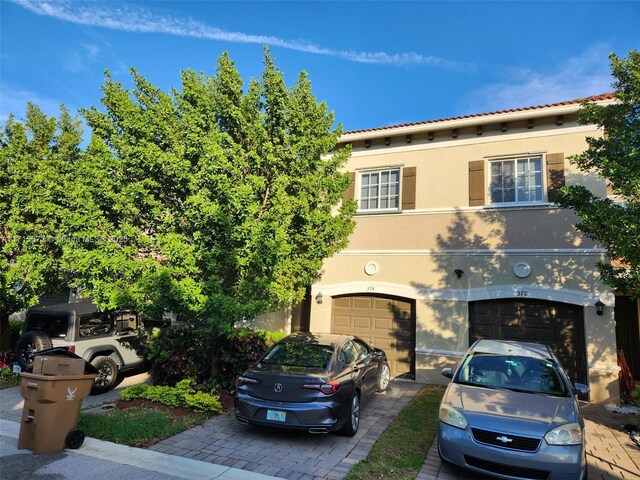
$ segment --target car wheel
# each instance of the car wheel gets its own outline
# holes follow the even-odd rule
[[[338,433],[345,436],[354,436],[358,430],[359,426],[360,418],[360,398],[357,392],[353,394],[350,404],[348,419],[346,423]]]
[[[384,392],[388,387],[390,379],[390,370],[389,365],[385,362],[382,366],[379,376],[378,380],[378,384],[377,391],[380,392]]]
[[[118,366],[112,358],[104,356],[100,356],[91,361],[91,363],[98,371],[98,375],[95,379],[91,392],[94,395],[104,393],[115,387],[118,373]]]
[[[16,348],[17,361],[23,371],[30,371],[33,366],[33,355],[38,352],[52,348],[53,345],[49,336],[43,332],[39,331],[30,331],[21,336],[17,343]]]

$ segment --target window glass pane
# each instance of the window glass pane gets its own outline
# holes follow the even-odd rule
[[[383,172],[381,173],[380,182],[383,183],[388,183],[389,181],[389,172]]]
[[[515,202],[515,190],[516,189],[512,188],[507,189],[505,187],[504,191],[504,195],[503,200],[505,202]]]
[[[370,174],[370,182],[372,185],[376,185],[380,182],[378,181],[379,177],[379,174],[377,173],[374,173]]]
[[[391,184],[389,188],[389,194],[392,196],[397,196],[399,191],[398,186],[397,184]]]
[[[362,186],[367,186],[369,183],[369,175],[367,174],[363,174],[361,178],[361,182]]]
[[[400,177],[400,173],[399,170],[393,170],[395,171],[391,171],[391,181],[395,182],[399,182]]]
[[[494,175],[499,175],[501,172],[501,168],[502,164],[499,162],[494,162],[492,163],[491,164],[491,174]]]
[[[388,196],[389,194],[389,187],[387,184],[383,184],[381,187],[381,196]]]
[[[372,186],[370,189],[369,197],[377,197],[379,193],[379,189],[378,186]]]
[[[399,204],[399,200],[397,196],[395,197],[393,197],[390,199],[390,203],[389,207],[392,208],[398,208]]]
[[[389,199],[384,197],[380,199],[380,208],[389,208],[388,200]]]

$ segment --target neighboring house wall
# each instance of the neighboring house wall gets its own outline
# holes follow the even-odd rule
[[[594,403],[618,400],[614,305],[614,295],[600,280],[594,264],[605,258],[603,249],[574,230],[575,216],[548,203],[548,192],[564,183],[585,185],[597,195],[607,196],[604,179],[578,171],[566,158],[586,149],[585,137],[602,135],[595,126],[578,126],[576,121],[577,101],[552,106],[344,134],[342,141],[352,143],[353,153],[347,167],[355,183],[351,193],[359,203],[356,228],[346,249],[325,262],[322,279],[311,288],[310,330],[321,331],[358,331],[379,347],[397,348],[397,372],[431,383],[446,383],[440,369],[455,365],[472,340],[488,335],[521,336],[526,339],[544,341],[547,329],[555,342],[568,344],[563,361],[574,378],[590,383]],[[511,168],[525,169],[532,187],[516,194],[533,200],[491,203],[501,195],[510,200],[508,174]],[[483,309],[496,313],[502,323],[489,326]],[[404,313],[395,312],[392,303],[384,303],[401,300],[406,305]],[[602,315],[597,315],[594,304],[598,299],[607,304]],[[507,180],[497,186],[499,168]],[[408,337],[399,331],[416,328]],[[510,320],[510,310],[520,320]]]

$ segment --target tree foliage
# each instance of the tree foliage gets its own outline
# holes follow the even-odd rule
[[[133,89],[128,90],[108,75],[103,88],[102,109],[92,108],[82,111],[93,134],[83,166],[84,176],[100,212],[97,235],[107,235],[110,244],[84,244],[69,267],[87,290],[103,305],[113,307],[127,302],[155,314],[169,310],[187,317],[228,322],[257,315],[302,299],[305,288],[317,279],[324,259],[345,247],[352,228],[353,202],[338,207],[350,178],[340,171],[350,154],[347,148],[330,154],[341,133],[325,103],[316,100],[305,72],[289,89],[267,50],[261,79],[251,81],[245,91],[241,77],[226,53],[219,58],[215,75],[209,76],[189,70],[182,72],[181,90],[162,91],[132,69]],[[93,268],[104,273],[104,278],[86,273]]]
[[[8,119],[1,134],[0,147],[0,352],[9,350],[8,315],[37,303],[40,296],[58,292],[70,279],[63,265],[62,255],[64,238],[64,226],[75,208],[73,204],[74,192],[69,191],[64,180],[72,173],[81,156],[82,131],[78,120],[73,118],[63,106],[59,119],[48,117],[36,106],[28,103],[24,122],[17,122],[12,116]]]
[[[614,53],[610,57],[613,75],[617,79],[614,83],[616,102],[608,105],[585,104],[580,111],[579,120],[580,124],[596,124],[604,129],[605,134],[601,137],[587,139],[588,147],[586,151],[571,158],[582,171],[595,171],[605,178],[613,192],[623,203],[597,197],[581,185],[564,187],[555,200],[560,206],[574,209],[580,218],[576,228],[592,239],[598,240],[607,250],[610,261],[599,263],[599,269],[603,279],[612,289],[640,299],[640,52],[631,51],[628,58],[619,59]]]

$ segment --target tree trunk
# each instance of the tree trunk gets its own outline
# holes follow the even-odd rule
[[[14,346],[12,346],[10,341],[11,337],[9,319],[9,312],[4,309],[0,309],[0,352],[7,352],[11,351]]]

